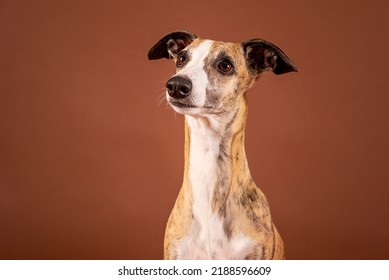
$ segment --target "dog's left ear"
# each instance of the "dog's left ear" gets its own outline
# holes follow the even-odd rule
[[[269,70],[278,75],[294,71],[294,72],[298,72],[297,68],[294,64],[286,55],[283,51],[273,44],[264,40],[260,39],[254,39],[243,42],[242,45],[248,66],[254,74],[258,75],[262,72]]]
[[[147,56],[149,60],[154,60],[164,58],[170,59],[195,40],[197,37],[196,35],[190,32],[186,31],[177,31],[168,34],[158,41],[149,51]]]

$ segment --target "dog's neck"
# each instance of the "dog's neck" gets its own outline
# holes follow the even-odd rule
[[[193,197],[193,213],[206,217],[214,213],[218,212],[221,216],[225,216],[225,210],[228,194],[235,188],[241,187],[251,181],[251,177],[245,153],[244,140],[245,126],[247,114],[247,106],[245,94],[243,95],[237,108],[234,112],[206,117],[185,116],[185,157],[184,186],[189,187]]]

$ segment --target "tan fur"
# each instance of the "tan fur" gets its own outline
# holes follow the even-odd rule
[[[273,224],[267,200],[265,196],[257,187],[253,181],[249,169],[244,148],[245,128],[247,113],[247,105],[246,92],[254,82],[257,77],[248,70],[241,45],[232,43],[214,42],[205,64],[211,64],[221,52],[222,52],[234,59],[236,75],[232,78],[227,76],[220,76],[214,68],[210,67],[206,69],[209,80],[209,90],[207,94],[211,105],[217,104],[226,111],[220,114],[220,120],[229,129],[224,139],[227,150],[226,179],[225,188],[215,186],[212,203],[212,210],[219,214],[224,223],[224,231],[229,238],[242,234],[255,242],[254,249],[244,257],[248,259],[285,259],[283,242],[277,230]],[[193,219],[192,211],[193,197],[189,175],[190,165],[189,161],[191,134],[187,121],[185,121],[185,163],[183,183],[167,224],[164,245],[164,259],[175,259],[177,255],[176,249],[179,241],[187,235]],[[201,43],[203,39],[196,39],[187,48],[189,52]],[[220,85],[226,85],[223,89],[223,95],[220,94]]]
[[[185,157],[184,174],[183,183],[181,189],[177,198],[173,209],[170,215],[165,233],[164,246],[164,259],[175,259],[176,255],[175,251],[169,248],[175,248],[176,242],[186,235],[187,232],[192,221],[191,213],[191,209],[193,201],[193,198],[189,180],[188,178],[189,162],[189,155],[190,139],[189,128],[185,122]]]

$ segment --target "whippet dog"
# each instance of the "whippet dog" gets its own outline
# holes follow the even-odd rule
[[[267,199],[261,190],[257,188],[251,176],[245,152],[244,142],[247,111],[246,93],[263,71],[271,71],[277,75],[298,70],[292,61],[276,45],[261,39],[254,39],[239,43],[229,43],[198,38],[195,34],[184,31],[178,31],[166,35],[153,46],[148,53],[148,58],[152,60],[164,58],[174,59],[176,66],[176,74],[166,82],[166,100],[175,111],[185,115],[185,161],[183,183],[168,221],[164,241],[164,259],[285,259],[283,242],[272,220]]]

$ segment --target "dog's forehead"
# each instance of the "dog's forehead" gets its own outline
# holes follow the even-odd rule
[[[243,58],[243,50],[241,44],[219,41],[215,41],[206,39],[202,39],[198,38],[189,45],[188,49],[192,54],[196,54],[201,57],[216,58],[223,54],[230,57],[234,59],[238,59]]]

